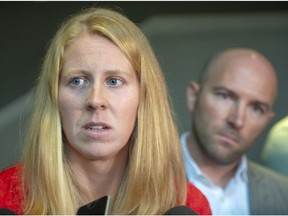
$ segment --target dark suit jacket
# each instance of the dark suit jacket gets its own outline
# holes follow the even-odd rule
[[[271,214],[282,214],[288,215],[288,177],[277,173],[268,168],[265,167],[259,164],[257,164],[249,160],[248,163],[248,180],[250,209],[250,213],[255,215],[256,214],[266,215]]]

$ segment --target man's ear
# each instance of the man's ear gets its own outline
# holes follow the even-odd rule
[[[188,86],[187,89],[186,96],[186,100],[188,111],[191,112],[194,110],[194,107],[198,94],[200,85],[194,81],[191,81]]]

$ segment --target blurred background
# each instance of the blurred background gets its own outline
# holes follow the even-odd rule
[[[282,1],[214,1],[210,2],[202,1],[116,1],[84,2],[80,1],[62,2],[37,1],[25,2],[0,2],[0,73],[2,81],[0,87],[0,170],[18,160],[21,151],[26,120],[29,115],[33,98],[33,90],[49,40],[57,29],[61,22],[69,15],[82,8],[93,6],[106,6],[119,8],[144,31],[149,40],[164,71],[174,107],[180,133],[190,128],[191,116],[187,110],[185,101],[186,87],[191,79],[197,79],[199,73],[209,57],[219,51],[229,47],[250,47],[262,52],[272,63],[276,69],[279,80],[279,95],[275,105],[276,116],[249,153],[249,157],[254,160],[260,162],[260,153],[268,131],[275,122],[288,114],[288,59],[288,2]]]

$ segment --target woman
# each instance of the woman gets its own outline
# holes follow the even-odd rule
[[[135,24],[119,13],[108,9],[91,8],[74,15],[63,24],[54,37],[46,55],[36,90],[35,104],[27,134],[23,158],[20,165],[1,172],[2,189],[4,195],[0,196],[0,207],[10,208],[18,213],[29,214],[75,214],[80,206],[106,195],[111,195],[113,199],[112,214],[162,214],[176,205],[186,204],[202,215],[211,213],[208,203],[204,196],[191,185],[188,185],[188,197],[177,131],[170,108],[165,82],[161,70],[152,50],[144,35]],[[11,183],[16,188],[11,193]]]

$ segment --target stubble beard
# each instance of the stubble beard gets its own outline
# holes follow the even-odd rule
[[[192,127],[192,131],[194,135],[197,146],[198,145],[199,149],[202,153],[202,156],[206,157],[208,160],[212,161],[216,164],[222,166],[228,165],[233,163],[241,158],[242,154],[242,152],[236,151],[229,151],[229,149],[227,149],[226,153],[221,152],[222,148],[218,145],[221,145],[213,142],[215,142],[213,139],[211,134],[208,134],[203,131],[201,131],[201,128],[197,128],[195,124],[193,124]]]

